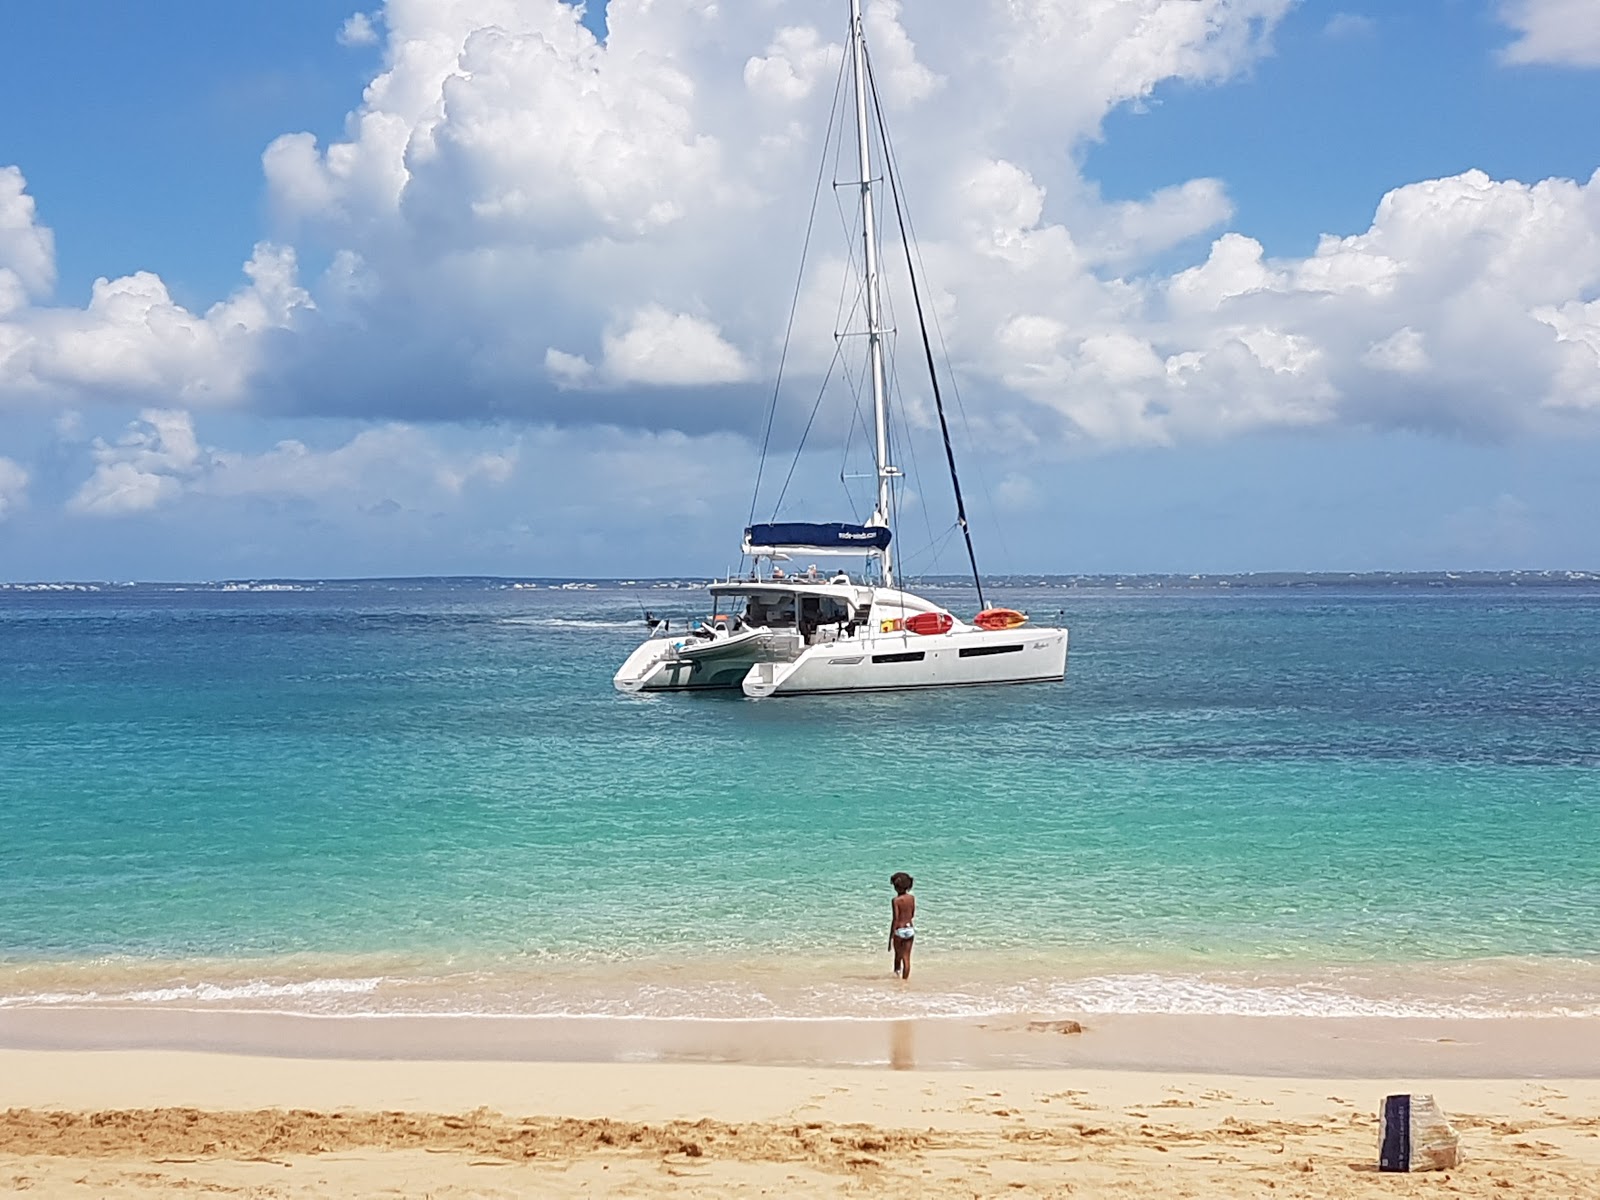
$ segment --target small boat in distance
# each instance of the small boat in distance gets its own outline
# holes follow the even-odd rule
[[[965,537],[981,612],[969,623],[932,601],[896,586],[890,524],[893,490],[904,474],[890,459],[885,341],[870,144],[869,108],[877,109],[863,33],[860,0],[850,0],[850,55],[855,107],[864,274],[865,341],[875,430],[876,500],[872,514],[862,524],[778,522],[747,526],[741,548],[751,566],[747,575],[710,584],[713,615],[682,634],[658,629],[626,659],[614,677],[615,687],[627,693],[739,688],[752,697],[1052,681],[1064,679],[1068,646],[1067,629],[1032,625],[1021,611],[985,607],[937,380],[932,381],[956,498],[957,522]],[[839,562],[820,572],[815,565],[791,575],[782,564],[798,561]],[[907,272],[916,299],[916,277],[907,254]],[[892,168],[883,177],[894,185]]]

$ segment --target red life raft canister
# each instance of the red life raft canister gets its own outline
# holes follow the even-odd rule
[[[905,619],[904,628],[909,632],[920,635],[930,635],[946,633],[953,627],[954,619],[950,614],[941,612],[924,612]]]

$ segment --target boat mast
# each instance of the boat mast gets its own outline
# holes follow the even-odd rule
[[[866,310],[870,382],[875,420],[877,481],[877,500],[871,523],[888,527],[891,496],[891,481],[901,473],[889,463],[888,431],[881,298],[871,170],[869,154],[869,134],[864,35],[860,0],[851,0],[851,37],[858,137],[858,157],[864,249]],[[893,585],[891,550],[886,546],[882,552],[883,583],[887,586]]]

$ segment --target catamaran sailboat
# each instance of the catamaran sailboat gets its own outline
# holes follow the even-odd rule
[[[981,611],[968,623],[941,605],[896,586],[890,522],[895,485],[903,473],[891,463],[883,313],[870,147],[869,104],[876,110],[859,0],[850,0],[850,51],[854,90],[861,221],[864,250],[867,369],[875,427],[876,503],[862,524],[791,522],[752,524],[744,532],[742,552],[752,566],[746,575],[710,584],[714,614],[687,631],[658,630],[632,653],[614,676],[615,687],[626,692],[741,688],[750,697],[1050,681],[1063,679],[1069,642],[1066,628],[1035,626],[1018,610],[985,607],[936,376],[932,381],[956,495],[957,521],[965,536]],[[819,572],[815,565],[791,574],[782,564],[817,559],[848,564]],[[908,252],[907,270],[921,320],[921,305]]]

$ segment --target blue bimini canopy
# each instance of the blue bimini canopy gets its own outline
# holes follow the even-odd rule
[[[802,552],[813,551],[852,554],[874,554],[886,550],[893,536],[887,527],[853,525],[838,523],[812,523],[790,522],[752,525],[745,530],[744,552]]]

